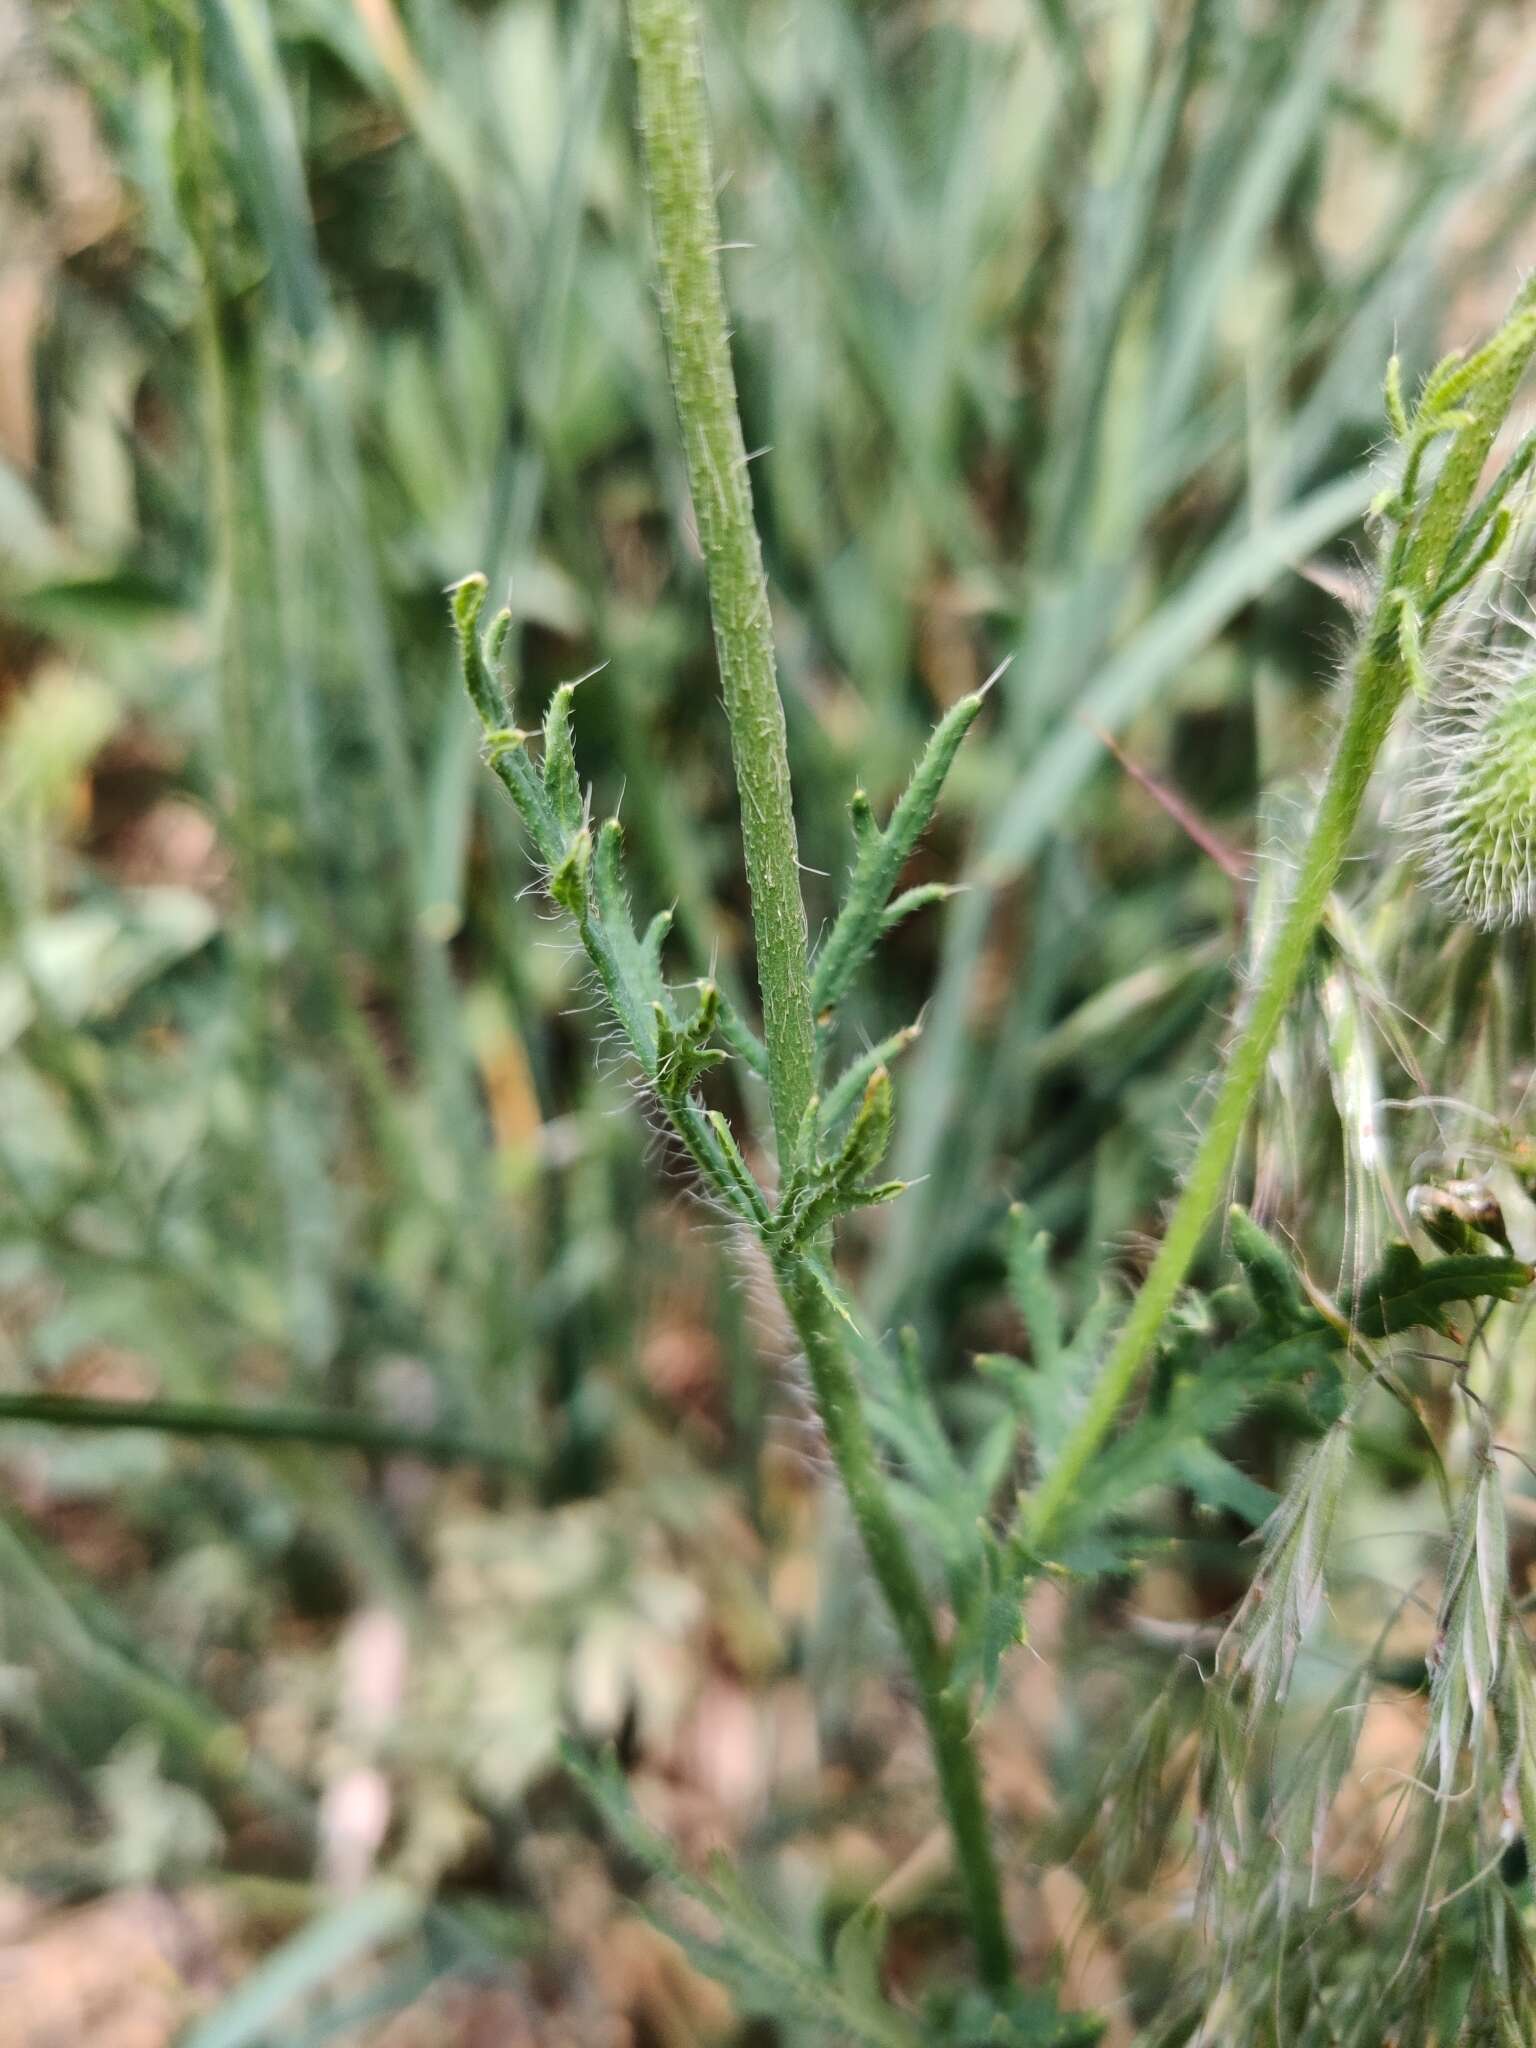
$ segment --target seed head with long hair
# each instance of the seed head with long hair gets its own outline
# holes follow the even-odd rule
[[[1524,620],[1511,620],[1519,635],[1518,643],[1463,656],[1445,691],[1421,722],[1425,764],[1407,820],[1419,866],[1431,888],[1454,916],[1489,931],[1527,920],[1536,910],[1536,627]]]

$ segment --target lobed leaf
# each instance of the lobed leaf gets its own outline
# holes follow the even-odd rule
[[[1536,1280],[1536,1270],[1521,1260],[1502,1255],[1456,1254],[1424,1262],[1408,1243],[1396,1241],[1388,1247],[1377,1270],[1341,1304],[1351,1329],[1366,1339],[1381,1339],[1420,1327],[1445,1336],[1452,1333],[1445,1312],[1452,1305],[1488,1299],[1511,1301]]]

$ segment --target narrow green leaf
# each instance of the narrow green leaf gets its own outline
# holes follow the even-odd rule
[[[1027,1209],[1016,1203],[1009,1213],[1007,1266],[1009,1289],[1015,1306],[1029,1333],[1035,1369],[1048,1375],[1056,1369],[1062,1350],[1063,1333],[1060,1306],[1048,1267],[1052,1241],[1047,1233],[1034,1231]]]
[[[888,1148],[894,1117],[894,1097],[889,1071],[882,1066],[876,1068],[869,1078],[860,1106],[850,1125],[832,1169],[832,1179],[841,1190],[852,1191],[878,1166]]]
[[[248,1972],[236,1990],[211,2013],[191,2026],[182,2038],[181,2048],[265,2048],[275,2037],[273,2029],[287,2024],[299,2002],[332,1986],[340,1973],[359,1960],[399,1941],[418,1927],[426,1905],[420,1895],[404,1885],[379,1879],[356,1896],[323,1913]]]
[[[550,877],[549,890],[556,903],[574,917],[580,918],[586,909],[587,895],[587,875],[592,853],[592,840],[589,831],[583,830],[572,842],[563,860]]]
[[[457,638],[466,691],[485,729],[491,731],[509,726],[512,715],[493,672],[487,661],[477,625],[489,590],[485,574],[475,571],[449,588],[452,621]]]
[[[914,886],[891,900],[883,912],[880,920],[879,933],[883,937],[916,912],[926,907],[947,902],[956,892],[954,885],[935,882]]]
[[[1261,1318],[1272,1327],[1277,1336],[1287,1335],[1309,1317],[1310,1311],[1293,1264],[1282,1248],[1238,1204],[1229,1209],[1229,1225],[1234,1253],[1242,1267]]]
[[[574,833],[581,827],[583,804],[574,755],[571,714],[576,684],[564,683],[555,691],[545,716],[543,772],[544,787],[557,821],[565,832]]]
[[[590,874],[592,902],[626,983],[638,1002],[658,1003],[666,1009],[666,995],[659,969],[659,936],[653,941],[654,921],[644,940],[637,939],[623,873],[624,833],[617,819],[609,818],[599,826],[596,836]]]
[[[811,990],[814,1010],[819,1018],[835,1007],[879,937],[889,900],[906,862],[931,819],[956,752],[985,700],[985,690],[957,701],[935,729],[883,833],[875,828],[862,792],[856,793],[853,809],[857,855],[844,904],[815,961]]]
[[[850,1065],[828,1091],[824,1101],[819,1104],[819,1129],[824,1136],[832,1133],[862,1098],[875,1072],[886,1067],[920,1036],[921,1025],[914,1023],[882,1040]]]

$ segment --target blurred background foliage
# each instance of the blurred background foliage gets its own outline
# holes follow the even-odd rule
[[[631,1115],[626,1077],[590,1029],[580,968],[532,899],[511,819],[479,773],[441,593],[474,566],[511,602],[524,716],[577,674],[585,765],[626,821],[642,908],[676,904],[676,962],[747,987],[751,961],[725,732],[656,323],[621,22],[610,0],[10,0],[0,12],[0,920],[0,1366],[4,1391],[194,1404],[194,1435],[6,1426],[0,1548],[0,1846],[26,1896],[127,1902],[114,1938],[173,1960],[162,2040],[197,2011],[189,2042],[730,2040],[732,2022],[657,1936],[609,1918],[615,1873],[553,1771],[560,1726],[616,1737],[684,1843],[726,1841],[813,1943],[883,1878],[909,1903],[913,1967],[950,1936],[919,1854],[929,1826],[920,1751],[841,1531],[821,1529],[818,1461],[781,1330]],[[895,936],[849,1030],[875,1040],[927,1008],[902,1091],[897,1167],[921,1183],[858,1241],[876,1320],[914,1324],[940,1389],[964,1416],[969,1355],[1012,1336],[1000,1295],[1002,1217],[1020,1199],[1054,1236],[1068,1306],[1092,1301],[1107,1254],[1153,1229],[1242,959],[1252,854],[1314,770],[1389,351],[1415,376],[1501,304],[1528,239],[1536,83],[1522,7],[1455,0],[1045,0],[865,9],[841,0],[716,0],[708,24],[737,362],[774,603],[813,931],[833,905],[853,787],[888,802],[938,711],[1013,658],[911,877],[966,885]],[[1038,1616],[1041,1663],[993,1738],[995,1793],[1023,1842],[1080,1797],[1095,1706],[1063,1698],[1072,1621]],[[1326,1081],[1275,1112],[1288,1203],[1325,1270],[1350,1257],[1374,1198]],[[1161,1961],[1094,1937],[1067,1853],[1034,1849],[1036,1959],[1066,1944],[1069,2002],[1155,1998]],[[1243,1581],[1236,1529],[1212,1532],[1176,1611],[1219,1612]],[[1445,960],[1412,942],[1389,874],[1370,943],[1444,993]],[[1348,1077],[1362,1015],[1347,973],[1323,1011],[1321,1073]],[[1516,947],[1501,967],[1510,1038],[1476,1056],[1517,1067],[1529,963]],[[306,1439],[312,1408],[340,1417],[351,1447]]]

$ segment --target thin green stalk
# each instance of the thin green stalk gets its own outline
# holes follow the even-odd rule
[[[243,1408],[217,1403],[149,1399],[130,1401],[40,1394],[0,1394],[0,1423],[29,1423],[68,1428],[148,1431],[178,1436],[269,1443],[293,1443],[353,1449],[377,1455],[406,1455],[434,1463],[461,1463],[496,1469],[522,1469],[528,1462],[523,1452],[450,1431],[413,1429],[362,1416],[308,1408]]]
[[[638,77],[640,126],[658,248],[662,312],[697,523],[705,562],[739,791],[762,996],[771,1101],[783,1173],[789,1174],[816,1085],[815,1029],[783,710],[776,682],[770,612],[735,392],[717,253],[721,235],[714,200],[698,20],[694,0],[631,0],[631,32]],[[886,1600],[918,1688],[965,1891],[983,1982],[1001,1992],[1013,1977],[1010,1949],[964,1690],[951,1689],[950,1660],[934,1630],[923,1584],[887,1490],[857,1380],[825,1286],[807,1257],[787,1253],[775,1260],[776,1275],[808,1361],[818,1410],[874,1575]]]
[[[632,0],[630,19],[638,86],[640,128],[657,245],[661,306],[698,534],[704,558],[739,794],[770,1070],[769,1090],[782,1165],[787,1166],[816,1081],[805,911],[801,891],[782,702],[776,680],[771,617],[737,403],[718,257],[721,235],[714,197],[700,39],[693,0]]]
[[[1079,1423],[1026,1510],[1021,1544],[1038,1554],[1126,1399],[1185,1279],[1228,1179],[1275,1040],[1306,963],[1350,842],[1379,753],[1405,695],[1424,680],[1421,651],[1425,630],[1461,588],[1457,566],[1486,524],[1487,507],[1471,510],[1484,467],[1536,345],[1535,279],[1523,289],[1503,326],[1486,347],[1464,361],[1452,357],[1430,378],[1411,425],[1403,412],[1395,360],[1388,373],[1388,412],[1404,451],[1403,480],[1379,505],[1397,535],[1384,557],[1377,601],[1353,668],[1349,702],[1295,886],[1277,934],[1262,962],[1248,1014],[1230,1055],[1206,1130],[1158,1251]],[[1423,459],[1434,439],[1452,436],[1438,475],[1419,501]]]
[[[917,1686],[968,1905],[981,1976],[992,1989],[1004,1990],[1012,1979],[1012,1961],[979,1769],[970,1737],[971,1709],[966,1688],[953,1686],[949,1655],[933,1630],[926,1593],[890,1499],[848,1349],[835,1326],[836,1311],[809,1260],[784,1260],[776,1275],[807,1360],[816,1407],[872,1569],[887,1604]]]
[[[1363,658],[1291,903],[1265,960],[1247,1020],[1231,1052],[1210,1119],[1161,1244],[1074,1433],[1031,1503],[1025,1542],[1045,1543],[1056,1515],[1071,1498],[1097,1448],[1112,1425],[1182,1285],[1222,1195],[1273,1046],[1312,947],[1323,912],[1338,875],[1381,746],[1406,686],[1368,655]]]

